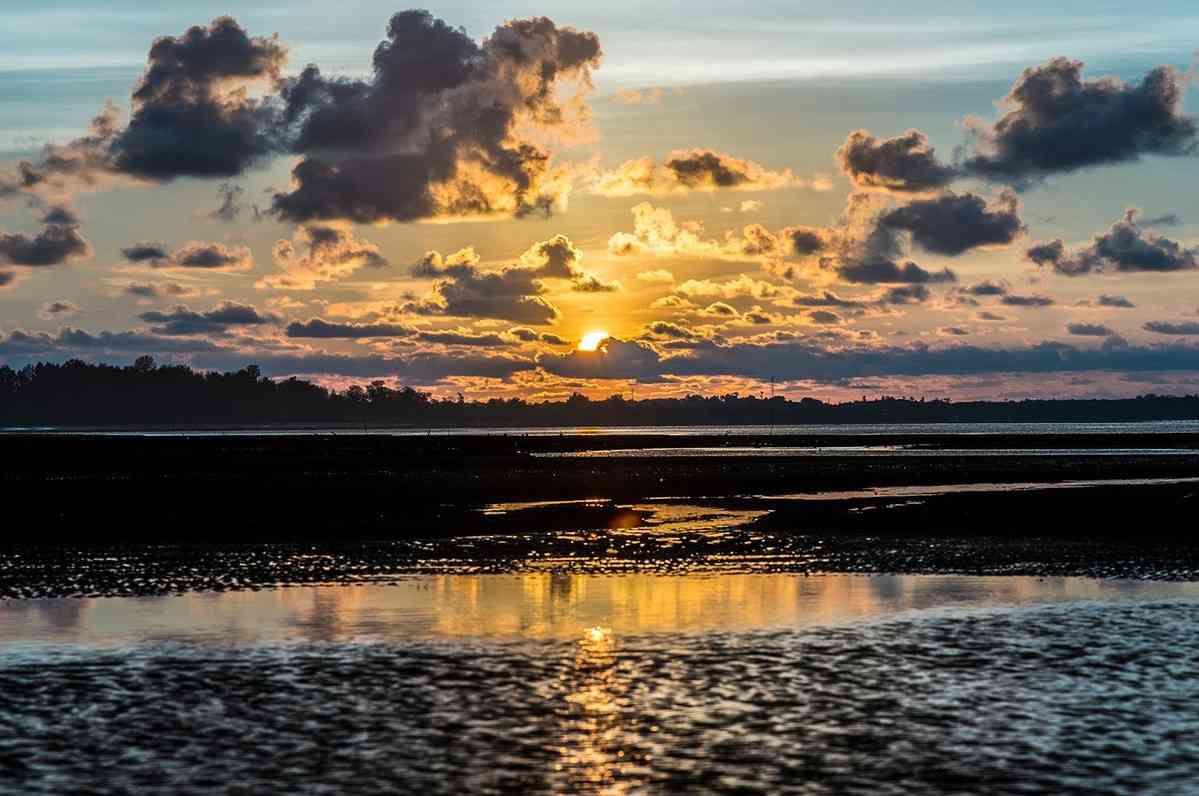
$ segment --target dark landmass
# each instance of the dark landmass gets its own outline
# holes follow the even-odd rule
[[[1121,400],[1032,400],[993,402],[959,402],[887,397],[834,404],[807,398],[798,401],[732,394],[632,401],[618,395],[594,401],[578,393],[563,401],[532,403],[520,399],[475,401],[460,395],[457,400],[440,400],[412,387],[393,389],[380,380],[337,392],[300,379],[265,379],[254,365],[231,373],[197,372],[184,365],[157,366],[150,357],[141,357],[131,366],[96,365],[73,359],[62,364],[40,363],[17,370],[0,365],[0,427],[159,427],[336,425],[417,428],[696,425],[765,425],[1008,422],[1125,422],[1199,419],[1199,396],[1146,396]]]
[[[706,571],[1019,574],[1199,580],[1199,540],[1194,529],[1199,483],[1111,484],[1090,487],[806,500],[784,499],[778,495],[915,485],[1051,482],[1105,479],[1199,478],[1199,440],[1193,435],[1156,435],[1149,439],[1082,435],[812,437],[773,439],[784,446],[897,445],[955,449],[953,453],[919,457],[822,455],[811,449],[751,458],[712,457],[566,458],[543,455],[629,446],[713,446],[711,437],[404,437],[352,436],[212,437],[0,436],[0,478],[6,521],[0,552],[0,598],[155,594],[337,582],[378,582],[414,574],[536,571],[617,573]],[[715,443],[768,448],[770,438],[737,437]],[[672,506],[697,507],[698,516],[681,524],[670,519]],[[1141,444],[1173,453],[1101,452]],[[584,500],[588,502],[496,508],[493,504]],[[1071,449],[1067,455],[1035,456],[1038,447]]]

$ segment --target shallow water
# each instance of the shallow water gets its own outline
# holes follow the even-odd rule
[[[217,793],[236,782],[249,791],[557,792],[617,793],[638,790],[840,793],[989,792],[1183,793],[1199,787],[1199,595],[1194,586],[1023,578],[815,577],[741,575],[709,578],[482,577],[414,580],[397,587],[346,587],[154,600],[47,601],[2,608],[0,660],[0,791],[62,793],[88,788],[113,792]]]
[[[936,448],[893,446],[836,446],[814,447],[778,446],[735,446],[608,449],[558,452],[541,452],[530,454],[535,458],[584,459],[734,458],[827,457],[875,457],[884,456],[889,458],[990,457],[1030,456],[1034,457],[1089,456],[1194,456],[1197,450],[1188,448],[954,448]]]
[[[614,434],[695,436],[802,435],[954,434],[959,435],[1042,434],[1199,433],[1199,421],[1147,421],[1143,422],[1090,423],[970,423],[753,425],[695,426],[660,425],[642,426],[493,427],[471,428],[419,428],[317,427],[300,429],[244,428],[111,429],[96,430],[53,427],[12,427],[0,429],[0,433],[16,434],[29,433],[67,434],[84,433],[119,436],[266,436],[362,434],[388,436],[462,435],[509,436],[581,436]]]

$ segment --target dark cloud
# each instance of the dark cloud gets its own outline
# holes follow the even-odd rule
[[[932,294],[930,290],[922,284],[911,285],[891,288],[885,291],[878,300],[878,304],[889,305],[905,305],[922,303],[931,298]]]
[[[1041,295],[1024,295],[1008,294],[1001,299],[1002,303],[1009,306],[1032,308],[1043,308],[1053,305],[1055,302],[1052,298]]]
[[[991,179],[1018,184],[1090,166],[1132,161],[1145,154],[1184,155],[1196,151],[1196,121],[1182,112],[1182,101],[1188,79],[1171,66],[1158,67],[1147,74],[1139,84],[1129,86],[1114,78],[1084,80],[1082,62],[1057,57],[1042,66],[1026,69],[1003,101],[1006,112],[990,125],[978,120],[970,120],[977,138],[974,154],[963,163],[967,172]]]
[[[161,181],[183,176],[204,177],[233,177],[270,155],[277,147],[273,129],[274,119],[271,104],[257,101],[237,89],[247,81],[277,81],[286,59],[286,49],[274,38],[250,37],[233,18],[220,17],[206,27],[194,26],[181,36],[157,38],[150,50],[147,69],[132,96],[133,110],[128,126],[113,137],[110,148],[113,165],[118,172]]]
[[[1182,220],[1176,213],[1166,213],[1157,216],[1141,219],[1140,224],[1145,227],[1172,227],[1182,225]]]
[[[885,213],[879,218],[879,223],[890,228],[909,232],[915,244],[926,251],[949,256],[957,256],[979,246],[1011,244],[1026,228],[1019,214],[1020,202],[1014,191],[1003,191],[989,207],[982,197],[970,193],[960,194],[948,192],[931,199],[916,200]]]
[[[292,129],[292,149],[307,156],[293,171],[293,189],[275,196],[272,208],[279,217],[293,221],[343,219],[361,222],[407,221],[440,216],[519,215],[548,210],[564,200],[565,186],[549,165],[550,153],[524,134],[534,128],[549,136],[571,135],[573,122],[585,108],[580,101],[561,104],[558,97],[565,81],[589,88],[591,71],[600,64],[600,44],[595,34],[559,27],[546,17],[509,21],[479,45],[465,33],[422,11],[405,11],[392,16],[387,39],[374,51],[373,76],[366,81],[325,77],[313,66],[285,85],[286,118]]]
[[[571,345],[571,342],[557,335],[550,333],[544,332],[539,335],[539,339],[547,344],[561,346]]]
[[[819,230],[808,228],[799,227],[788,229],[783,233],[790,242],[792,251],[796,256],[803,257],[817,253],[823,250],[827,244],[826,238]]]
[[[167,312],[153,311],[143,313],[138,317],[149,324],[158,324],[150,328],[157,335],[174,336],[223,333],[231,326],[253,326],[280,323],[281,317],[271,313],[261,313],[253,306],[230,301],[222,301],[212,310],[205,312],[195,312],[185,305],[176,305]]]
[[[688,345],[672,356],[663,355],[648,342],[608,340],[599,351],[540,356],[537,363],[550,373],[571,378],[660,380],[666,377],[711,376],[737,376],[751,378],[806,379],[830,384],[842,380],[892,376],[962,376],[1015,373],[1063,373],[1093,370],[1139,372],[1197,371],[1199,349],[1183,345],[1140,347],[1105,342],[1102,347],[1081,349],[1057,342],[1046,342],[1022,348],[1003,349],[964,345],[936,348],[926,346],[825,348],[809,339],[784,336],[779,342],[723,344],[708,340]]]
[[[244,193],[244,188],[232,183],[222,183],[218,188],[218,196],[220,203],[217,208],[208,214],[210,218],[229,223],[237,221],[246,207],[242,200]]]
[[[81,308],[72,301],[58,300],[43,303],[39,309],[37,315],[40,319],[49,320],[70,317],[81,312]]]
[[[539,339],[539,335],[535,330],[525,327],[514,327],[508,330],[508,334],[512,337],[523,342],[535,342]]]
[[[801,307],[827,307],[847,309],[861,309],[866,306],[864,302],[851,299],[845,299],[830,291],[823,291],[817,294],[796,294],[787,298],[785,303],[790,306]]]
[[[910,261],[901,265],[893,260],[887,259],[868,260],[849,262],[838,267],[837,272],[845,282],[861,284],[925,284],[954,282],[957,278],[953,271],[946,269],[936,272],[930,272]]]
[[[1185,248],[1173,240],[1147,233],[1137,217],[1137,211],[1129,209],[1121,221],[1116,223],[1105,233],[1095,237],[1091,246],[1069,253],[1061,240],[1038,244],[1027,250],[1026,257],[1039,266],[1051,266],[1057,273],[1069,276],[1077,276],[1112,270],[1123,272],[1171,272],[1199,268],[1199,248]]]
[[[1134,308],[1136,305],[1126,298],[1122,296],[1115,296],[1103,294],[1098,297],[1097,304],[1100,306],[1115,308]]]
[[[807,317],[814,323],[819,324],[838,324],[842,322],[841,317],[835,313],[825,310],[815,310],[808,313]]]
[[[1092,336],[1107,337],[1115,334],[1114,331],[1105,325],[1100,324],[1082,323],[1068,323],[1066,329],[1069,334],[1079,336]]]
[[[900,136],[879,140],[864,130],[858,130],[850,133],[843,145],[836,151],[836,158],[842,170],[858,187],[886,189],[897,192],[923,192],[943,188],[957,177],[956,169],[939,161],[925,134],[917,130],[910,130]]]
[[[129,262],[137,263],[159,261],[165,261],[171,255],[164,245],[150,242],[140,242],[121,249],[122,256]]]
[[[198,295],[199,291],[195,288],[175,282],[155,283],[134,282],[123,285],[122,293],[142,298],[187,297]]]
[[[293,322],[286,328],[286,335],[290,338],[345,339],[360,339],[398,337],[407,338],[416,334],[416,330],[410,327],[398,324],[382,323],[367,324],[361,323],[336,323],[316,318],[303,322]]]
[[[1001,296],[1005,295],[1010,291],[1006,284],[989,281],[985,281],[964,288],[963,291],[973,296]]]
[[[10,271],[0,270],[0,289],[16,283],[16,274]]]
[[[484,334],[472,334],[454,331],[422,331],[417,334],[417,339],[422,342],[448,345],[465,346],[500,347],[508,345],[507,341],[497,334],[492,333]]]
[[[50,207],[42,216],[42,230],[34,235],[0,233],[0,265],[31,267],[49,267],[91,257],[92,249],[88,241],[81,236],[78,216],[68,208],[60,206]]]
[[[1192,321],[1181,322],[1151,321],[1144,324],[1143,328],[1148,331],[1163,335],[1182,336],[1186,336],[1199,335],[1199,322],[1190,322]]]
[[[506,379],[518,372],[533,370],[536,366],[532,360],[511,356],[420,352],[402,357],[377,355],[346,355],[321,352],[291,354],[283,353],[259,355],[254,360],[267,376],[326,375],[360,378],[395,377],[410,385],[435,384],[450,376],[477,377]],[[245,365],[245,354],[234,351],[220,351],[191,357],[195,367],[222,370],[235,370]]]
[[[122,256],[128,261],[134,263],[145,263],[157,268],[179,268],[224,271],[234,271],[249,270],[253,267],[253,257],[248,247],[230,247],[220,243],[207,243],[193,241],[170,253],[162,243],[142,242],[121,249]]]
[[[76,354],[132,355],[163,352],[185,353],[220,350],[212,341],[201,339],[184,340],[136,332],[102,332],[94,334],[70,327],[65,327],[55,334],[17,330],[0,337],[0,357],[10,362],[27,361],[32,357],[44,358],[67,358]]]

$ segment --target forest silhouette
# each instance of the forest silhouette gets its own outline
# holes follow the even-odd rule
[[[968,422],[1113,422],[1199,419],[1199,396],[1146,395],[1128,399],[1082,399],[958,402],[885,396],[842,403],[735,394],[629,400],[618,394],[598,401],[577,393],[560,401],[530,402],[520,398],[475,400],[461,394],[447,400],[410,387],[391,387],[381,380],[336,391],[299,378],[269,379],[253,364],[234,372],[202,372],[180,364],[159,365],[147,355],[128,367],[77,361],[31,364],[19,370],[0,365],[0,425],[11,428],[28,427],[162,426],[185,427],[243,425],[257,426],[330,425],[413,427],[626,426],[663,425],[780,425]]]

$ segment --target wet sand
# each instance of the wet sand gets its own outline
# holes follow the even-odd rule
[[[1152,481],[1199,477],[1199,437],[1190,434],[1094,435],[889,435],[853,445],[950,447],[953,455],[922,458],[788,454],[729,460],[716,457],[545,458],[537,454],[619,449],[631,437],[357,437],[184,438],[0,437],[0,481],[9,521],[0,548],[0,600],[53,596],[140,595],[269,588],[292,584],[382,582],[414,573],[549,572],[828,572],[1065,575],[1172,580],[1199,580],[1199,540],[1194,531],[1199,484]],[[713,446],[712,438],[637,437],[637,446]],[[793,437],[772,443],[809,449],[847,444],[845,437]],[[903,494],[902,486],[991,484],[979,491]],[[1097,455],[1096,451],[1138,444],[1173,453]],[[1051,488],[1055,482],[1100,480],[1138,482]],[[1072,450],[1069,455],[1037,455],[1044,447]],[[793,499],[829,491],[823,500]],[[1024,452],[985,455],[992,448]],[[748,439],[770,449],[772,439]],[[744,449],[746,436],[728,442]]]

